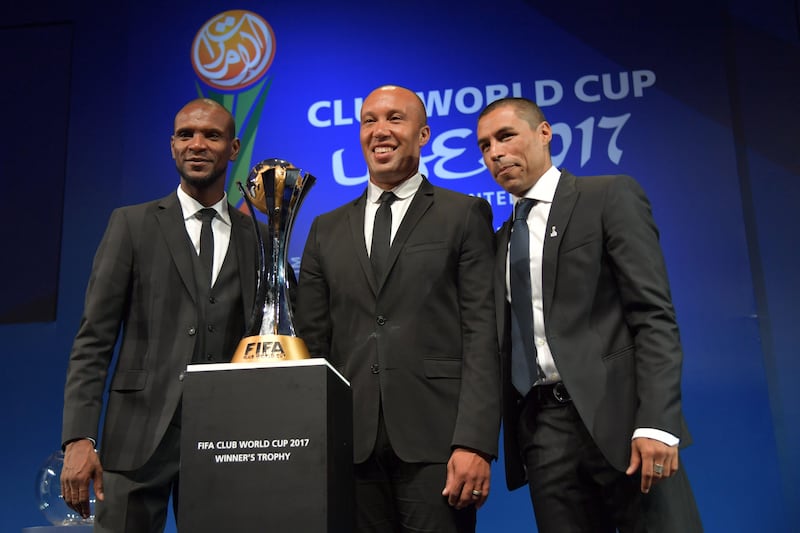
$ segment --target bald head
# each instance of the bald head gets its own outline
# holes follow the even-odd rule
[[[396,85],[384,85],[377,88],[370,93],[364,103],[371,98],[376,98],[382,95],[394,95],[394,98],[408,98],[410,104],[409,109],[417,114],[417,118],[420,122],[420,126],[427,126],[427,115],[424,103],[420,97],[414,92],[407,88]]]
[[[360,117],[361,121],[360,138],[363,154],[368,167],[371,182],[385,190],[390,190],[416,174],[419,169],[421,149],[428,141],[431,135],[423,102],[413,91],[403,87],[392,85],[384,85],[371,92],[363,102]]]
[[[213,111],[224,120],[223,129],[228,134],[230,139],[236,138],[236,130],[235,119],[229,110],[217,101],[207,98],[197,98],[192,100],[182,107],[180,111],[176,114],[175,120],[176,124],[179,116],[190,114],[193,110],[206,108],[210,111]]]

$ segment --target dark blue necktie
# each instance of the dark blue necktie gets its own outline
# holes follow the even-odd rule
[[[523,198],[516,202],[509,246],[509,271],[511,304],[512,384],[524,397],[535,382],[543,377],[543,373],[537,362],[537,353],[534,340],[529,244],[529,232],[527,222],[528,213],[536,202],[531,199]]]
[[[380,282],[383,278],[387,265],[391,240],[391,234],[392,218],[391,205],[397,198],[394,193],[388,191],[384,191],[379,198],[380,205],[375,215],[370,253],[370,258],[376,279]]]
[[[214,244],[213,233],[211,225],[212,221],[216,215],[216,210],[212,208],[204,208],[197,212],[197,216],[202,222],[200,238],[200,249],[199,253],[200,261],[205,270],[204,274],[207,274],[207,286],[211,287],[213,276],[213,266]]]

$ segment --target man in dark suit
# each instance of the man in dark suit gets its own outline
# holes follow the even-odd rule
[[[350,380],[353,393],[354,452],[356,487],[356,530],[377,532],[423,531],[440,533],[474,531],[477,510],[489,493],[490,461],[496,456],[500,414],[499,370],[492,295],[493,241],[490,208],[485,201],[433,186],[419,173],[420,151],[431,137],[423,102],[406,88],[385,85],[372,92],[362,104],[360,141],[370,174],[367,189],[359,198],[314,219],[303,255],[298,285],[296,317],[298,335],[304,339],[312,355],[325,357]]]
[[[236,159],[240,146],[233,117],[222,105],[204,98],[187,103],[176,115],[170,147],[181,179],[177,191],[162,199],[114,210],[95,257],[86,295],[85,309],[71,353],[66,382],[62,440],[66,449],[61,482],[64,501],[84,517],[89,515],[89,485],[91,480],[98,500],[94,531],[137,532],[163,531],[170,494],[177,507],[182,382],[186,366],[192,362],[228,362],[244,332],[245,320],[250,315],[255,291],[257,260],[252,220],[229,204],[224,193],[228,163]],[[115,369],[111,377],[100,452],[94,450],[103,403],[103,394],[118,334],[122,335]]]
[[[498,184],[515,197],[514,215],[498,231],[495,279],[498,333],[501,337],[505,461],[507,484],[512,490],[528,482],[539,532],[628,532],[659,531],[681,533],[700,531],[702,527],[685,472],[679,468],[678,448],[690,443],[681,408],[681,346],[664,263],[649,202],[639,185],[626,175],[578,178],[553,166],[550,157],[551,128],[536,104],[524,98],[506,98],[493,102],[479,115],[477,135],[484,162]]]

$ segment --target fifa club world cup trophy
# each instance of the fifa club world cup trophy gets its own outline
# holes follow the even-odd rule
[[[297,211],[316,179],[287,161],[279,159],[268,159],[256,164],[249,173],[246,185],[238,184],[250,212],[258,242],[259,262],[257,292],[252,313],[245,336],[240,342],[232,359],[233,363],[309,359],[310,355],[304,341],[296,336],[292,318],[292,308],[288,297],[289,287],[286,274],[288,245]],[[255,209],[267,216],[266,235],[262,235],[264,227],[257,219]],[[267,245],[269,245],[270,257],[267,261]]]

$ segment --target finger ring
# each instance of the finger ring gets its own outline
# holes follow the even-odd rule
[[[473,496],[478,497],[479,497],[482,495],[482,491],[474,489],[471,492]]]
[[[663,474],[663,471],[664,465],[662,464],[655,463],[653,469],[655,474],[659,476]]]

